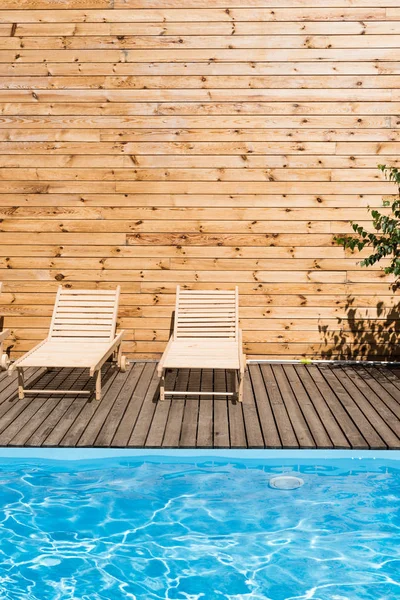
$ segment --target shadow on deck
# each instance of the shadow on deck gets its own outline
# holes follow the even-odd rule
[[[104,394],[100,402],[91,397],[75,395],[31,395],[22,400],[17,400],[16,379],[0,374],[0,446],[120,447],[179,448],[299,448],[400,449],[400,368],[386,366],[274,364],[250,364],[246,377],[244,402],[240,404],[222,396],[178,397],[158,402],[158,381],[155,362],[134,362],[125,373],[121,373],[109,363],[104,368]],[[168,372],[168,389],[199,391],[229,391],[232,384],[230,374],[220,371],[184,370]],[[52,370],[32,369],[27,374],[27,382],[32,387],[53,389],[59,386],[72,390],[93,389],[87,373],[77,369]]]

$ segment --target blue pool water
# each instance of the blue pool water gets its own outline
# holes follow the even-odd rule
[[[108,458],[90,461],[69,461],[16,458],[0,459],[0,600],[120,600],[124,599],[247,600],[394,600],[400,597],[400,460],[302,459],[301,453],[297,459],[252,459],[201,457],[160,459],[153,457]],[[268,480],[279,473],[291,473],[304,479],[304,485],[297,490],[283,491],[269,487]]]

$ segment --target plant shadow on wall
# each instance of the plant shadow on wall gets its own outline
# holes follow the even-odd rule
[[[362,309],[366,317],[357,316],[360,311],[355,305],[355,298],[348,295],[345,307],[346,316],[337,319],[337,330],[331,331],[328,325],[319,323],[318,328],[322,336],[323,347],[321,353],[322,359],[361,360],[400,360],[400,346],[399,342],[400,326],[399,316],[400,312],[400,300],[391,306],[385,305],[384,301],[379,301],[374,309]]]
[[[389,263],[384,268],[385,274],[394,276],[394,283],[390,286],[393,293],[390,304],[385,305],[385,301],[379,301],[374,309],[357,307],[355,298],[348,295],[345,307],[346,316],[338,319],[338,325],[336,331],[329,331],[329,326],[319,323],[319,331],[322,335],[324,347],[320,354],[325,358],[398,360],[400,356],[400,346],[399,342],[400,324],[399,317],[400,301],[394,297],[400,288],[400,172],[397,168],[384,165],[377,165],[387,179],[397,186],[397,194],[389,200],[384,200],[383,205],[387,210],[384,214],[377,210],[371,210],[373,232],[357,224],[351,223],[355,235],[335,238],[336,243],[354,252],[370,248],[371,254],[360,261],[361,267],[369,267],[384,259]]]

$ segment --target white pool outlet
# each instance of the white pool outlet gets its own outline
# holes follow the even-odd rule
[[[299,477],[290,475],[281,475],[270,478],[269,482],[270,487],[275,489],[286,490],[292,490],[296,489],[300,487],[305,483],[303,479]]]

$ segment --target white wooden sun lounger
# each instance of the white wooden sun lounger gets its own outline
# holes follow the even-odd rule
[[[233,291],[190,291],[182,290],[177,286],[174,330],[157,368],[158,375],[161,379],[160,392],[160,399],[164,400],[166,394],[181,395],[213,395],[234,396],[241,402],[243,398],[243,384],[246,361],[242,348],[242,334],[239,328],[238,307],[238,287]],[[181,368],[212,369],[220,369],[237,371],[238,376],[238,384],[235,392],[208,392],[171,391],[165,390],[165,372],[167,368],[177,369]]]
[[[4,340],[8,337],[9,333],[10,333],[8,329],[4,329],[4,330],[0,332],[0,370],[7,370],[10,361],[8,356],[4,351]],[[1,293],[2,287],[2,283],[0,283],[0,295]]]
[[[121,343],[125,331],[115,334],[120,291],[119,285],[115,290],[70,290],[64,289],[60,286],[58,290],[48,337],[12,364],[9,369],[9,375],[16,369],[18,374],[18,384],[19,398],[23,399],[25,393],[66,394],[90,394],[90,391],[34,389],[30,390],[24,387],[23,369],[29,367],[66,368],[88,368],[90,376],[97,374],[96,381],[96,399],[101,400],[101,367],[112,354],[122,372],[126,370],[126,360],[121,351]]]

